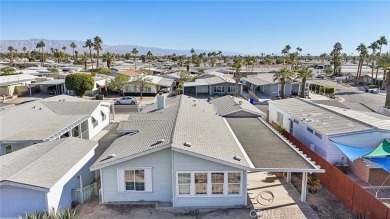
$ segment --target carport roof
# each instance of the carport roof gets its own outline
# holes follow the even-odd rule
[[[284,172],[288,171],[293,172],[325,172],[309,160],[296,148],[289,143],[285,139],[262,120],[258,118],[226,118],[226,119],[235,135],[251,161],[253,165],[254,170],[258,170]]]
[[[58,85],[63,84],[65,83],[65,79],[56,79],[54,80],[49,80],[36,83],[30,84],[33,85]]]

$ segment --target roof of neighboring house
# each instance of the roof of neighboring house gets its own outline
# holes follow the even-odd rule
[[[174,82],[174,81],[173,79],[165,78],[161,78],[161,80],[160,80],[155,84],[158,85],[165,87],[171,87]]]
[[[213,77],[202,79],[197,79],[193,82],[186,82],[184,83],[184,87],[200,86],[213,85],[224,83],[235,83],[235,80],[231,78],[216,76],[217,77]],[[241,84],[240,82],[239,84]]]
[[[14,84],[19,83],[30,81],[34,81],[37,77],[32,75],[26,74],[14,74],[16,75],[1,76],[0,79],[0,86],[6,86]]]
[[[259,73],[261,74],[253,75],[249,75],[246,77],[241,78],[242,81],[246,81],[250,83],[258,86],[262,85],[273,84],[279,83],[279,81],[274,81],[273,76],[274,78],[274,73]]]
[[[221,97],[211,100],[211,103],[215,106],[216,110],[220,116],[226,116],[233,113],[243,110],[244,111],[252,114],[255,116],[262,116],[265,114],[246,100],[239,98],[227,95],[222,97]]]
[[[304,172],[308,172],[312,171],[315,172],[319,171],[319,168],[305,158],[302,154],[298,152],[299,150],[284,140],[278,133],[274,131],[263,121],[257,118],[226,118],[227,121],[243,147],[253,164],[254,168],[263,169],[280,169],[274,171],[280,171],[284,169],[295,169],[295,171],[300,170]]]
[[[118,72],[119,74],[126,75],[130,77],[137,76],[141,74],[142,72],[138,70],[122,70]]]
[[[196,79],[195,81],[191,82],[185,82],[183,86],[185,87],[200,86],[205,86],[209,85],[206,79]]]
[[[94,150],[98,143],[78,138],[69,137],[48,142],[36,144],[29,147],[18,150],[12,153],[0,156],[0,181],[7,181],[49,189],[54,185],[89,153]]]
[[[313,103],[296,98],[291,98],[289,99],[270,101],[269,104],[275,106],[283,111],[292,115],[309,126],[313,128],[323,134],[328,135],[338,134],[352,132],[368,130],[375,128],[371,126],[358,121],[352,118],[348,117],[348,113],[344,116],[341,112],[353,111],[351,110],[334,107],[335,108],[340,109],[336,112],[329,110],[330,106],[324,105],[319,106]]]
[[[181,95],[176,97],[166,99],[166,108],[159,110],[156,109],[156,103],[147,106],[144,110],[139,113],[135,113],[129,116],[129,121],[123,122],[121,130],[133,132],[118,138],[114,142],[92,166],[90,170],[95,170],[109,166],[164,149],[170,148],[174,151],[242,169],[263,168],[271,168],[267,165],[258,163],[254,166],[251,159],[256,161],[267,158],[249,158],[246,151],[242,147],[241,139],[237,139],[228,122],[225,118],[219,115],[216,110],[216,105],[226,106],[219,103],[215,104],[204,99],[193,98],[188,96]],[[322,172],[309,161],[304,159],[301,155],[279,136],[273,133],[270,129],[255,134],[268,138],[272,134],[272,140],[256,139],[250,139],[251,142],[245,141],[244,144],[257,145],[266,142],[265,148],[272,148],[282,152],[274,162],[279,159],[283,160],[285,155],[287,160],[295,165],[285,162],[274,166],[280,168],[299,170],[314,172]],[[250,127],[252,131],[261,129],[269,129],[264,124],[259,123],[254,127]],[[218,100],[230,103],[236,103],[232,97],[225,97]],[[252,147],[254,153],[261,154],[261,148]],[[244,130],[246,120],[241,120],[240,124],[244,124]],[[255,120],[261,122],[256,117]]]
[[[31,85],[35,86],[36,85],[54,85],[65,84],[65,79],[56,79],[52,80],[48,80],[44,81],[31,84]]]
[[[92,112],[100,105],[102,101],[91,101],[91,100],[63,95],[53,97],[34,101],[16,106],[11,109],[7,109],[0,111],[0,123],[3,128],[0,133],[0,141],[16,141],[33,140],[35,141],[44,140],[58,133],[63,129],[73,124],[85,121],[90,117]]]
[[[342,103],[336,100],[332,99],[328,100],[309,100],[314,103],[323,105],[334,106],[336,107],[348,109],[350,107],[348,107]]]

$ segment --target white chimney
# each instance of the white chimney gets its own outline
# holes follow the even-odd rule
[[[157,110],[160,110],[165,108],[165,96],[163,95],[161,94],[163,93],[159,93],[157,96]]]

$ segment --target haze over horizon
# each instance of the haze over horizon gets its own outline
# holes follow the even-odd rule
[[[390,1],[348,1],[344,2],[330,1],[326,2],[312,1],[275,1],[226,2],[218,1],[213,2],[173,1],[168,2],[158,1],[119,1],[111,2],[101,1],[97,2],[85,1],[81,2],[75,1],[14,1],[1,1],[1,40],[12,40],[45,39],[54,40],[71,40],[84,41],[97,35],[103,39],[104,44],[112,46],[121,45],[133,45],[166,49],[189,50],[193,48],[197,50],[219,50],[251,54],[270,53],[280,54],[282,49],[288,44],[292,47],[291,51],[298,47],[303,49],[302,54],[318,55],[325,52],[329,53],[336,42],[341,42],[344,53],[357,55],[356,46],[361,43],[368,45],[383,35],[390,38]],[[389,45],[383,47],[383,51],[389,51]]]

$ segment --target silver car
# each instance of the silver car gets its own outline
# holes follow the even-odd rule
[[[124,97],[120,99],[115,102],[115,104],[122,105],[128,104],[133,105],[137,103],[138,102],[136,98],[134,97]]]

